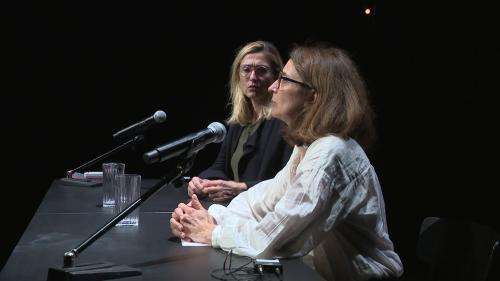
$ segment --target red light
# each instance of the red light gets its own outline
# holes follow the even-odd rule
[[[366,8],[364,11],[365,15],[370,15],[371,13],[371,9],[370,8]]]

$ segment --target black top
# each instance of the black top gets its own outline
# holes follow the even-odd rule
[[[255,133],[249,137],[243,148],[243,155],[238,163],[239,178],[241,182],[245,182],[248,188],[260,182],[274,177],[286,164],[289,159],[292,152],[292,147],[286,143],[282,137],[282,129],[285,124],[277,119],[273,118],[269,120],[264,120]],[[211,167],[200,173],[199,178],[212,179],[234,180],[234,176],[231,167],[231,158],[237,146],[239,139],[244,127],[237,124],[231,124],[217,157]]]

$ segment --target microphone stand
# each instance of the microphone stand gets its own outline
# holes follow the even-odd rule
[[[175,170],[162,177],[161,180],[134,202],[110,220],[103,226],[78,246],[64,254],[63,263],[63,268],[49,268],[47,281],[65,281],[88,280],[94,280],[113,279],[141,275],[141,271],[127,266],[118,266],[111,263],[99,263],[87,264],[79,266],[75,266],[78,255],[115,225],[138,207],[154,194],[167,185],[171,184],[187,172],[193,166],[195,155],[186,157],[177,165]]]
[[[74,173],[83,169],[89,167],[110,156],[124,149],[135,145],[144,140],[144,138],[142,135],[138,135],[109,151],[73,169],[67,171],[66,178],[59,179],[65,184],[71,185],[86,186],[94,186],[98,184],[84,179],[73,179],[72,176]]]

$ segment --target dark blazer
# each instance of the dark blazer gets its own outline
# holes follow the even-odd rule
[[[243,155],[238,165],[240,182],[245,182],[248,188],[262,181],[272,178],[285,166],[291,155],[293,148],[284,141],[282,137],[282,129],[285,124],[277,119],[273,118],[269,120],[264,120],[257,130],[248,139],[243,148]],[[231,167],[231,159],[233,154],[236,149],[243,127],[233,123],[229,128],[218,155],[212,166],[200,173],[199,178],[213,179],[234,180],[234,176]]]

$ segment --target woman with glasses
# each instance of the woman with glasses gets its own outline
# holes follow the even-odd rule
[[[295,47],[279,78],[268,88],[272,93],[272,115],[284,121],[288,127],[284,137],[295,146],[292,156],[284,168],[272,179],[264,181],[234,198],[227,207],[215,204],[206,211],[194,195],[187,205],[181,203],[174,212],[170,221],[173,234],[182,238],[209,244],[214,247],[242,255],[261,258],[282,257],[304,257],[326,280],[361,280],[397,277],[403,273],[402,264],[388,235],[383,195],[375,170],[368,159],[362,147],[366,147],[373,135],[372,115],[364,83],[351,59],[342,50],[327,46]]]
[[[232,112],[228,121],[229,125],[228,133],[222,145],[219,153],[213,165],[196,177],[192,178],[188,185],[188,195],[196,194],[200,196],[207,196],[212,200],[216,202],[226,201],[263,180],[272,178],[286,163],[291,155],[292,149],[283,139],[281,134],[283,122],[270,116],[271,95],[268,90],[269,86],[275,81],[282,66],[282,60],[275,46],[268,42],[256,41],[244,45],[237,54],[232,65],[230,79],[230,89]]]

